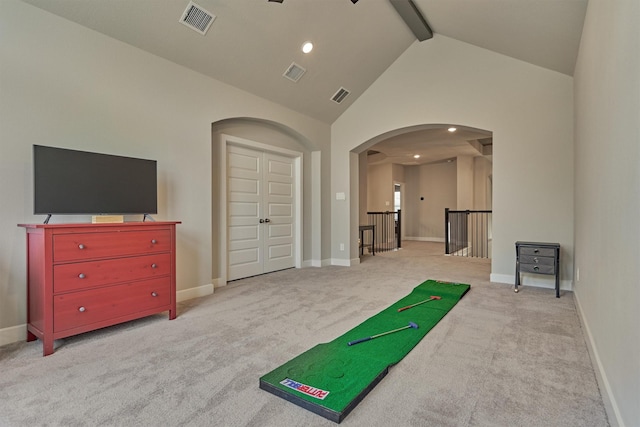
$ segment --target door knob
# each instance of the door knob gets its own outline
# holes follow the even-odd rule
[[[260,219],[259,222],[260,224],[261,222],[261,224],[265,222],[265,220],[264,219]]]
[[[269,217],[268,219],[267,217],[264,221],[264,222],[269,223],[270,221]]]

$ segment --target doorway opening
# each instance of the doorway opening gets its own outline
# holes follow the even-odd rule
[[[361,171],[357,175],[365,179],[359,180],[358,191],[367,196],[359,202],[361,223],[357,225],[362,226],[363,211],[388,211],[392,206],[395,212],[400,209],[402,241],[411,240],[443,243],[443,255],[446,235],[445,209],[458,210],[491,210],[492,198],[492,150],[493,132],[454,124],[426,124],[391,131],[374,138],[353,150],[359,157],[358,168],[366,168],[366,174]]]

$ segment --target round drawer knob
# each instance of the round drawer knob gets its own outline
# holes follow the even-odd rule
[[[78,311],[81,312],[85,312],[86,310],[87,309],[83,306],[79,307]]]
[[[152,297],[156,297],[159,295],[155,292],[152,292],[151,295]]]
[[[539,249],[534,249],[534,253],[537,253],[535,254],[539,253]]]
[[[157,240],[156,239],[152,239],[151,242],[152,244],[156,244],[157,242]]]
[[[157,269],[157,266],[154,262],[151,266],[151,268],[155,269],[156,267]]]
[[[534,266],[533,270],[536,271],[540,270],[539,269],[539,267],[538,266]]]
[[[84,279],[86,277],[84,273],[81,273],[77,276],[81,279]]]
[[[540,262],[539,261],[537,257],[534,257],[534,262],[536,263]]]
[[[81,251],[82,250],[86,248],[85,247],[83,244],[79,244],[78,247]]]

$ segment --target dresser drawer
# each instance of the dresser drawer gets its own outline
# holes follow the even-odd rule
[[[54,265],[54,294],[58,293],[92,288],[106,285],[114,284],[167,275],[171,274],[171,255],[167,253],[121,258]]]
[[[169,230],[163,229],[156,230],[134,231],[125,231],[98,233],[60,234],[53,237],[53,254],[54,262],[62,262],[123,256],[164,252],[169,252],[171,248],[171,234]]]
[[[526,264],[531,264],[550,265],[554,265],[555,258],[553,257],[536,256],[526,255],[522,255],[520,258],[521,263]]]
[[[554,265],[526,264],[520,263],[520,272],[525,273],[525,272],[551,275],[555,274],[555,270]]]
[[[549,257],[555,257],[555,248],[549,248],[527,247],[520,247],[520,254],[523,255],[544,256]]]
[[[54,309],[53,328],[56,333],[128,315],[169,305],[171,301],[170,288],[170,277],[137,282],[54,296]]]

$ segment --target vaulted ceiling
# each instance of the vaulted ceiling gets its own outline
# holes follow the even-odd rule
[[[190,0],[22,0],[30,4],[243,90],[273,101],[329,124],[334,121],[413,43],[419,42],[389,0],[295,0],[272,1],[262,0],[193,0],[196,5],[216,16],[206,34],[202,35],[179,22]],[[568,75],[573,75],[588,0],[412,0],[435,34],[443,35]],[[307,70],[296,83],[282,76],[293,62]],[[330,99],[343,87],[350,94],[339,104]],[[300,49],[305,40],[314,42],[314,50],[306,55]]]

